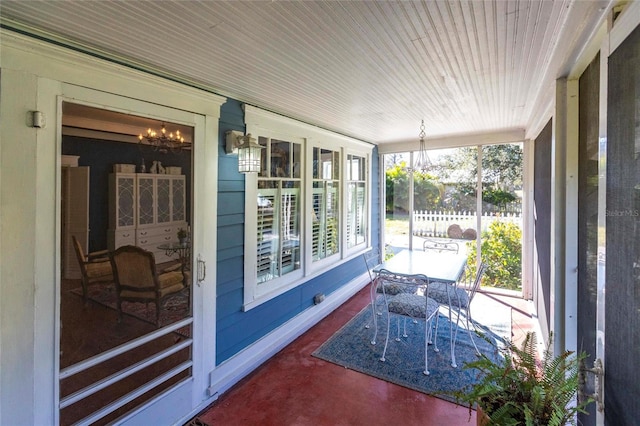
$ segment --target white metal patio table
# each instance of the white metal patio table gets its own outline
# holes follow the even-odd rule
[[[464,272],[467,259],[466,254],[443,252],[441,253],[431,252],[403,250],[390,259],[377,266],[372,270],[376,273],[383,269],[404,274],[422,274],[428,277],[432,281],[437,281],[455,283],[460,279]]]
[[[388,260],[375,267],[372,271],[377,274],[382,269],[392,272],[409,275],[421,274],[426,276],[432,282],[444,282],[455,286],[464,274],[467,258],[465,254],[449,252],[431,252],[403,250]],[[372,297],[372,303],[375,331],[377,336],[377,325],[374,305],[373,301],[375,297],[376,285],[374,280],[371,291]],[[451,362],[453,367],[456,367],[454,342],[450,341],[451,353]],[[450,340],[454,338],[453,329],[453,325],[451,321],[451,313],[449,313],[450,325]],[[446,296],[450,297],[449,291]],[[449,306],[452,304],[449,299]],[[373,341],[375,343],[375,334]]]

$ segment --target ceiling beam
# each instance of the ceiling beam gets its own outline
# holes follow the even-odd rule
[[[463,134],[437,138],[426,138],[425,142],[428,149],[442,149],[469,146],[493,144],[514,143],[525,141],[525,129],[516,128],[497,132],[489,132],[469,134]],[[415,140],[383,144],[378,145],[378,150],[380,154],[387,154],[414,151],[419,149],[419,141],[416,136]]]

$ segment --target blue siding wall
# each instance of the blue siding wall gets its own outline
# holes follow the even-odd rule
[[[224,148],[225,140],[224,134],[228,130],[245,130],[243,112],[240,102],[229,100],[221,107],[219,149],[218,232],[217,240],[218,248],[217,279],[217,350],[216,359],[218,364],[228,359],[246,347],[306,309],[313,306],[313,296],[318,293],[330,294],[366,270],[365,262],[359,257],[338,267],[246,312],[242,310],[243,296],[244,188],[244,176],[237,171],[237,157],[226,155]],[[379,243],[379,211],[378,157],[376,148],[372,160],[372,241],[375,246]]]

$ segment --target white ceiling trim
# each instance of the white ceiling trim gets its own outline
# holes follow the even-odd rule
[[[525,133],[524,129],[511,129],[503,131],[460,135],[455,135],[439,138],[430,138],[424,139],[428,150],[437,149],[494,144],[523,142],[525,139]],[[388,154],[415,151],[419,149],[419,139],[417,135],[415,140],[391,144],[382,144],[377,147],[380,154]]]

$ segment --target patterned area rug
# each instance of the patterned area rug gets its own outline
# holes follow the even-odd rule
[[[160,312],[160,327],[165,326],[189,316],[189,288],[186,288],[181,291],[165,299]],[[102,305],[117,310],[115,287],[114,283],[97,283],[88,287],[88,298]],[[156,315],[156,307],[154,302],[149,304],[124,301],[122,304],[123,314],[129,315],[144,321],[155,325]],[[82,298],[82,288],[77,288],[70,291]],[[178,330],[182,334],[186,334],[188,327]]]
[[[459,327],[455,353],[458,368],[451,367],[449,321],[447,316],[440,314],[437,336],[437,345],[440,351],[435,353],[433,344],[429,346],[429,376],[424,375],[424,321],[413,322],[407,321],[407,338],[396,341],[396,317],[391,318],[391,332],[385,362],[380,361],[383,350],[386,333],[386,316],[378,316],[379,331],[376,346],[370,343],[374,332],[373,327],[366,329],[371,319],[371,308],[366,307],[315,351],[313,356],[405,387],[447,400],[455,402],[454,392],[462,391],[477,380],[478,370],[463,369],[465,363],[478,359],[466,328]],[[480,351],[491,359],[497,360],[500,355],[498,350],[510,338],[511,328],[511,313],[510,308],[494,303],[484,307],[491,310],[491,323],[487,326],[480,324],[478,329],[483,335],[474,334],[474,340]],[[485,312],[476,316],[486,318],[488,313]],[[475,321],[476,312],[472,312]],[[473,310],[479,308],[472,305]]]

